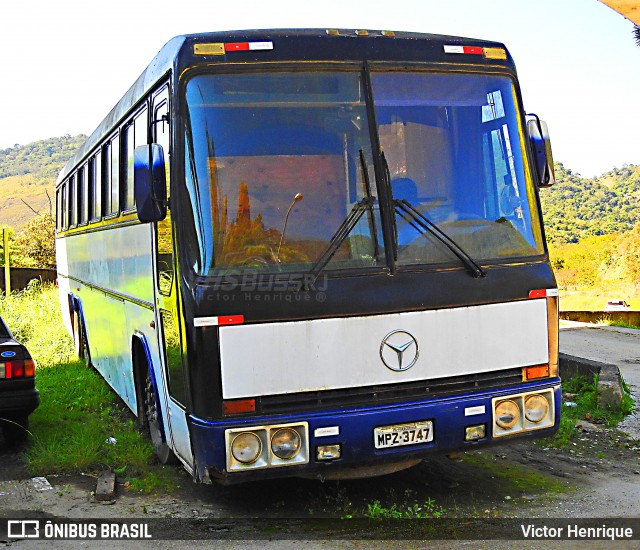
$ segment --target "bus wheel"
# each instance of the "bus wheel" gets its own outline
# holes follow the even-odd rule
[[[163,441],[155,392],[149,371],[147,369],[144,391],[144,411],[149,435],[154,448],[154,451],[160,463],[165,464],[172,464],[177,462],[175,456],[165,440]]]
[[[81,316],[79,312],[73,312],[73,335],[74,345],[75,351],[79,359],[88,359],[88,356],[86,352],[87,347],[86,343],[86,339],[84,334]]]

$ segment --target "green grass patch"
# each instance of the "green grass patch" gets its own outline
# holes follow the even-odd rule
[[[564,493],[571,488],[567,484],[550,475],[545,475],[534,469],[523,465],[502,461],[489,454],[488,453],[464,453],[463,458],[465,462],[489,471],[502,487],[501,491],[507,494],[516,492],[530,494]]]
[[[623,383],[624,392],[620,409],[615,410],[599,407],[597,400],[597,388],[598,378],[596,374],[591,380],[585,376],[578,376],[563,380],[563,393],[570,396],[563,403],[561,420],[559,430],[553,437],[541,440],[541,444],[562,448],[568,447],[575,436],[579,435],[575,428],[577,422],[585,419],[593,423],[602,424],[612,428],[622,421],[624,417],[632,413],[634,408],[634,402],[630,395],[628,386]],[[566,402],[575,403],[575,406],[567,406]]]
[[[32,442],[26,452],[29,470],[34,474],[51,474],[85,472],[93,472],[105,469],[119,469],[124,467],[135,475],[142,475],[153,458],[153,447],[136,429],[133,419],[100,376],[79,360],[39,370],[37,385],[41,395],[41,405],[30,418]]]
[[[410,505],[399,505],[393,504],[388,507],[383,506],[378,499],[368,505],[364,513],[364,517],[375,520],[402,519],[416,519],[439,518],[445,514],[445,509],[435,504],[435,501],[430,498],[423,502]]]
[[[37,363],[36,386],[40,392],[40,406],[30,417],[31,440],[24,454],[29,472],[33,475],[94,473],[109,468],[130,481],[130,489],[140,491],[168,491],[175,487],[177,477],[174,469],[163,468],[155,464],[152,443],[138,431],[131,413],[100,375],[75,356],[72,341],[62,323],[56,287],[34,282],[25,291],[0,297],[0,312],[14,334],[27,347]]]
[[[623,328],[627,328],[631,329],[640,330],[640,326],[634,325],[617,320],[614,320],[610,318],[604,318],[600,320],[599,319],[598,324],[602,324],[608,326]]]

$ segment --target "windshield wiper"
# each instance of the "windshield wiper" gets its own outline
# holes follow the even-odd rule
[[[462,261],[470,271],[475,278],[486,277],[487,271],[478,265],[469,254],[465,251],[452,239],[437,226],[416,209],[410,202],[405,199],[394,199],[393,201],[396,212],[407,221],[417,230],[422,233],[428,232],[433,235]]]
[[[308,272],[309,277],[306,278],[303,288],[308,289],[313,286],[322,271],[330,261],[351,232],[359,222],[365,212],[369,211],[374,251],[374,257],[378,258],[379,247],[373,209],[376,199],[371,193],[371,189],[365,157],[362,149],[360,149],[360,160],[363,173],[364,188],[366,196],[360,201],[355,203],[345,219],[338,228],[332,237],[328,245]]]

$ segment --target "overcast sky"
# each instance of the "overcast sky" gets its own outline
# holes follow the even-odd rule
[[[548,121],[555,159],[584,176],[595,176],[626,163],[640,165],[640,49],[633,40],[631,23],[597,0],[324,0],[316,3],[299,0],[168,1],[110,0],[95,3],[88,0],[31,0],[27,2],[4,1],[0,13],[0,149],[66,134],[90,134],[164,44],[173,36],[195,32],[256,28],[352,28],[400,30],[456,35],[504,42],[516,61],[526,110]]]

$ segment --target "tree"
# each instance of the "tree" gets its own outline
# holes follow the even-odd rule
[[[636,26],[635,25],[633,32],[635,40],[637,45],[640,46],[640,27]]]
[[[55,221],[53,217],[47,214],[35,218],[30,221],[25,229],[15,240],[15,247],[16,251],[13,263],[17,266],[24,267],[54,268],[56,264],[55,253]]]

